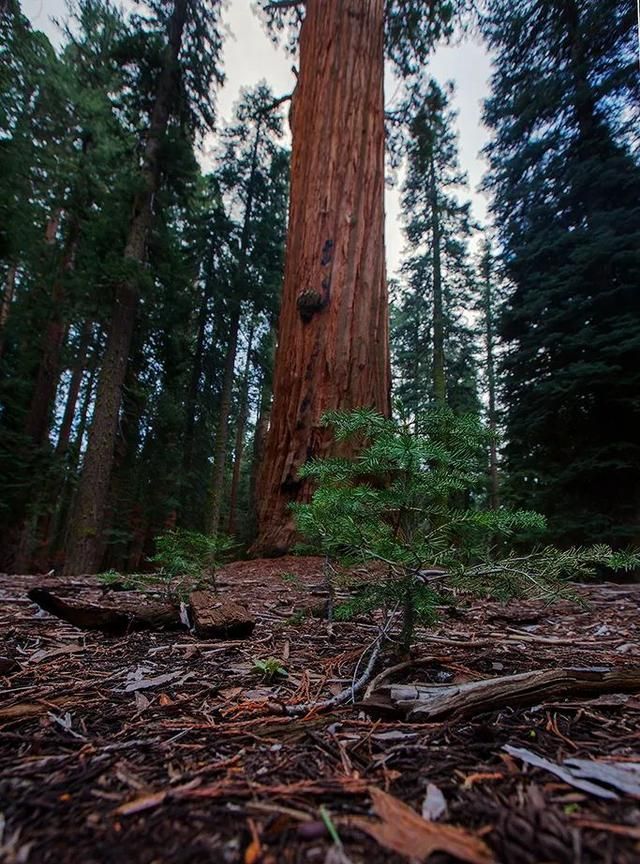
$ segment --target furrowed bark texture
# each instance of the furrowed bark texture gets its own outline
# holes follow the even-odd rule
[[[93,419],[81,478],[71,518],[69,551],[64,570],[65,575],[95,572],[99,567],[102,544],[101,536],[112,472],[119,415],[140,292],[138,274],[134,268],[146,261],[148,239],[153,219],[153,203],[161,175],[160,152],[170,113],[178,75],[177,62],[188,12],[188,0],[176,0],[168,24],[168,43],[159,77],[145,147],[141,178],[141,188],[136,194],[123,258],[132,265],[131,274],[116,287],[114,308],[99,380]]]
[[[266,554],[284,553],[295,540],[295,527],[288,507],[291,502],[307,501],[312,493],[308,482],[299,480],[297,470],[310,458],[332,453],[332,432],[322,427],[319,420],[326,410],[368,406],[388,415],[390,386],[387,297],[384,246],[383,0],[308,0],[300,41],[301,65],[291,116],[293,143],[289,225],[283,294],[274,377],[274,402],[266,448],[257,482],[259,531],[254,550]]]

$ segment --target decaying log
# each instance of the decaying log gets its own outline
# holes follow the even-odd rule
[[[190,595],[189,601],[196,634],[202,638],[242,638],[250,636],[255,626],[255,618],[244,606],[233,600],[205,591],[197,591]]]
[[[617,669],[606,667],[545,669],[460,684],[417,684],[411,685],[391,684],[378,688],[372,695],[371,706],[385,704],[401,712],[410,720],[426,721],[439,720],[452,715],[463,717],[516,705],[532,705],[551,697],[570,696],[578,694],[596,694],[608,692],[640,692],[640,668]]]
[[[115,635],[122,635],[129,632],[147,629],[179,629],[183,626],[180,620],[179,609],[170,603],[153,600],[139,592],[119,592],[105,601],[95,602],[80,598],[62,598],[43,588],[35,588],[28,592],[29,598],[44,610],[79,628],[87,630],[96,630]]]

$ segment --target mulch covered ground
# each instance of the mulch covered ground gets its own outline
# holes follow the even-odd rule
[[[619,694],[554,701],[530,707],[506,708],[469,719],[411,725],[392,717],[370,714],[358,704],[301,717],[278,716],[273,706],[326,698],[349,685],[362,652],[377,633],[372,622],[334,623],[331,635],[326,621],[308,612],[325,601],[321,561],[310,557],[234,563],[222,573],[222,590],[250,604],[258,623],[250,640],[202,641],[186,633],[140,632],[117,638],[81,631],[39,610],[25,595],[37,577],[0,577],[0,857],[7,862],[245,862],[394,862],[407,861],[355,826],[355,820],[372,815],[371,787],[386,791],[421,814],[429,783],[431,805],[445,799],[446,811],[437,823],[463,827],[488,845],[497,861],[629,864],[640,861],[640,810],[638,798],[619,792],[615,798],[598,798],[506,753],[504,745],[526,749],[556,763],[575,756],[619,763],[640,761],[640,694]],[[415,656],[422,663],[395,676],[399,681],[465,681],[553,666],[640,665],[638,622],[640,585],[605,585],[581,590],[590,606],[467,602],[432,629],[417,632]],[[278,657],[289,675],[266,683],[253,661]],[[80,579],[71,591],[96,593],[95,581]],[[380,659],[376,672],[398,661],[389,652]],[[337,829],[344,847],[336,848],[325,822]],[[454,861],[449,855],[436,851],[430,862]]]

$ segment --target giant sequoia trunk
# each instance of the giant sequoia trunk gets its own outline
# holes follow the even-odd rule
[[[300,41],[300,74],[292,106],[291,124],[293,140],[290,209],[283,295],[274,378],[274,402],[269,434],[258,483],[259,534],[254,549],[266,553],[284,553],[296,538],[289,503],[309,500],[310,484],[298,478],[298,469],[310,458],[331,453],[332,433],[319,422],[324,411],[368,406],[388,414],[390,382],[388,343],[388,316],[384,248],[384,211],[383,0],[308,0]]]
[[[159,77],[145,146],[140,188],[135,197],[124,255],[130,274],[116,286],[114,308],[99,380],[94,413],[84,465],[70,523],[70,543],[65,568],[65,575],[95,572],[99,564],[101,537],[112,471],[120,407],[139,298],[139,280],[134,268],[146,261],[148,240],[153,216],[153,203],[160,181],[160,152],[170,113],[178,78],[178,57],[187,16],[188,0],[176,0],[168,24],[168,42]]]

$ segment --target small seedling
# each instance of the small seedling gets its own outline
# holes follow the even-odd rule
[[[308,460],[298,473],[316,486],[310,502],[292,505],[299,531],[333,566],[364,567],[371,575],[349,603],[334,610],[337,621],[384,609],[401,618],[403,650],[409,651],[416,623],[428,624],[461,593],[501,600],[526,596],[549,601],[562,597],[578,599],[568,580],[595,574],[599,566],[628,571],[640,565],[640,554],[601,545],[585,548],[558,549],[543,545],[531,546],[532,538],[543,538],[547,523],[542,515],[530,511],[488,508],[485,493],[487,448],[492,436],[476,416],[458,416],[446,408],[434,409],[413,422],[391,419],[364,408],[351,412],[331,412],[323,419],[335,429],[336,441],[348,444],[353,456]]]
[[[277,658],[270,657],[263,660],[254,660],[253,666],[256,671],[260,672],[265,682],[273,681],[277,677],[288,677],[288,672]]]

